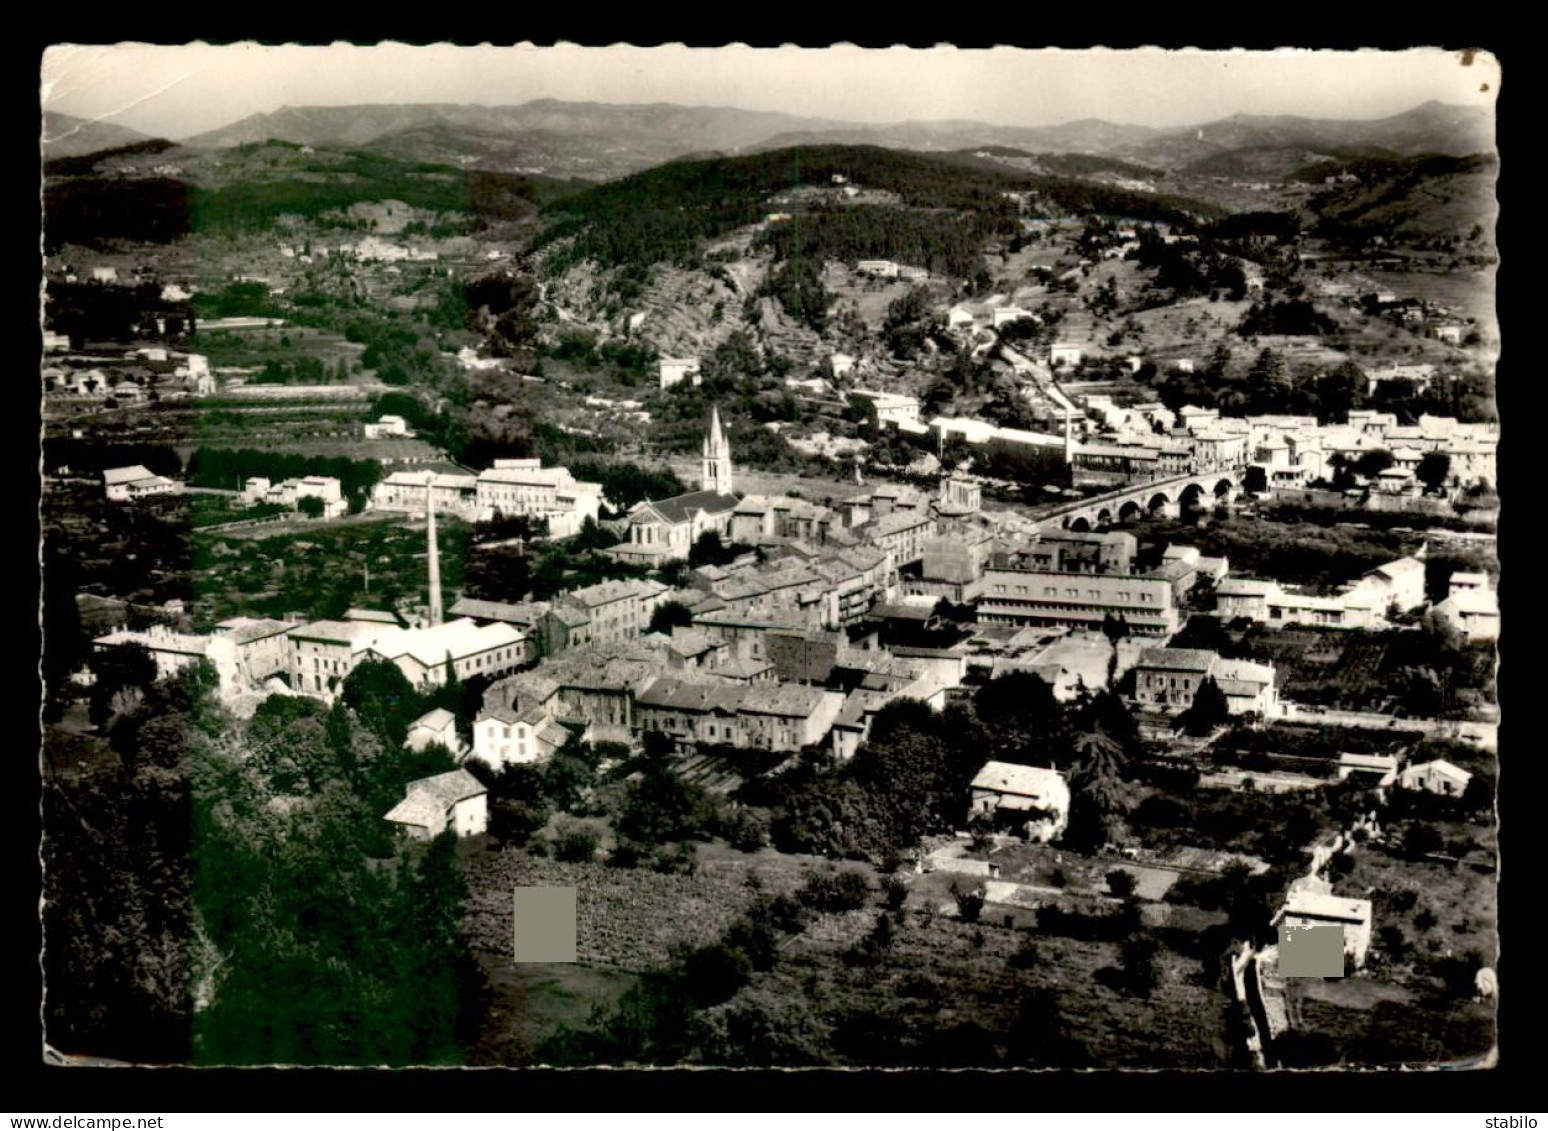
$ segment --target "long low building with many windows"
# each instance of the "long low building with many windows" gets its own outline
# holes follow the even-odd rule
[[[494,466],[477,474],[475,491],[479,517],[522,516],[548,519],[552,536],[565,537],[578,533],[586,518],[596,521],[600,512],[602,484],[576,480],[565,467],[542,468],[540,459],[495,460]]]
[[[1176,632],[1180,620],[1169,580],[1139,575],[1103,575],[1079,573],[1035,573],[991,569],[986,573],[984,593],[978,604],[978,620],[988,624],[1056,624],[1082,628],[1100,628],[1108,616],[1122,617],[1135,634],[1165,636]]]

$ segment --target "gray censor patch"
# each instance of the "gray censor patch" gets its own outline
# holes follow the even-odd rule
[[[1281,926],[1279,930],[1279,974],[1284,977],[1324,978],[1345,976],[1344,929],[1340,924],[1309,926]]]
[[[514,961],[518,963],[572,963],[577,961],[577,896],[575,887],[516,887],[513,894],[514,914]]]

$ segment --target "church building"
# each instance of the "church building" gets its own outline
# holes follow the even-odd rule
[[[733,512],[739,501],[732,491],[733,474],[730,448],[720,421],[717,409],[713,409],[708,433],[702,445],[700,490],[665,499],[638,503],[628,516],[628,536],[626,541],[606,551],[621,560],[653,566],[675,559],[686,560],[694,543],[704,532],[712,530],[729,543]]]

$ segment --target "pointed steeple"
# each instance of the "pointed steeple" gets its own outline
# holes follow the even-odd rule
[[[702,446],[701,490],[727,494],[732,494],[732,469],[730,448],[718,414],[718,406],[713,406],[709,430]]]

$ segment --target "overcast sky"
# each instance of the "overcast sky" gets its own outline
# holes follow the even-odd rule
[[[1173,126],[1201,123],[1238,113],[1376,119],[1428,101],[1478,105],[1492,104],[1501,81],[1497,59],[1429,49],[1394,52],[1220,52],[907,49],[488,47],[267,47],[248,44],[227,46],[55,46],[43,55],[42,90],[44,108],[177,139],[283,106],[434,102],[505,105],[541,98],[629,103],[656,102],[769,110],[862,123],[957,118],[1007,125],[1045,125],[1093,117],[1126,124]]]

